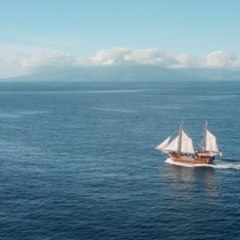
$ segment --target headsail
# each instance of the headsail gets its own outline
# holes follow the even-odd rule
[[[177,152],[178,151],[179,139],[179,134],[175,139],[168,144],[163,150],[166,151],[170,151]]]
[[[164,150],[164,149],[170,142],[170,137],[171,139],[170,135],[169,137],[162,142],[162,143],[155,147],[155,149],[160,150],[160,151],[163,150]]]

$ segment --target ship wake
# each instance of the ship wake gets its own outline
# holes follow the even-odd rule
[[[218,169],[225,169],[240,170],[240,163],[236,163],[224,161],[217,160],[214,164],[196,164],[184,163],[176,162],[169,158],[165,160],[165,162],[170,164],[179,166],[188,167],[193,167],[191,168],[200,167],[206,167]]]

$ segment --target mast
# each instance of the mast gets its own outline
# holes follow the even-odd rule
[[[182,135],[183,125],[183,121],[182,120],[180,127],[179,128],[179,132],[178,147],[178,152],[181,153],[182,141]]]

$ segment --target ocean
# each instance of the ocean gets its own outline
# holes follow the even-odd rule
[[[0,240],[6,240],[73,240],[77,239],[106,240],[155,240],[159,239],[170,240],[215,240],[240,240],[240,159],[239,155],[240,121],[240,82],[216,81],[203,82],[199,81],[174,81],[168,82],[137,81],[133,82],[90,82],[0,83]],[[217,136],[219,147],[224,153],[224,158],[216,160],[215,166],[193,167],[174,164],[162,154],[153,148],[171,134],[175,134],[182,120],[196,147],[200,144],[206,119],[211,131]]]

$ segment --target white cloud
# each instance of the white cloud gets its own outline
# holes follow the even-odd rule
[[[12,58],[11,63],[21,68],[28,70],[32,70],[40,68],[50,67],[54,68],[61,67],[66,67],[71,66],[75,64],[75,57],[72,55],[59,52],[41,52],[43,53],[24,54],[20,54],[16,55]]]
[[[113,48],[111,49],[106,49],[97,51],[97,53],[91,58],[92,62],[92,64],[106,66],[106,65],[110,65],[121,64],[125,62],[125,56],[126,56],[132,52],[132,50],[125,48]]]
[[[215,52],[210,52],[206,57],[206,61],[205,66],[211,68],[225,68],[229,69],[234,68],[239,68],[240,66],[240,62],[238,56],[232,53],[225,52],[221,51],[213,51]]]
[[[14,76],[24,74],[24,71],[21,69],[16,69],[16,65],[11,62],[12,57],[17,53],[21,53],[28,54],[32,52],[38,53],[36,52],[40,51],[40,48],[37,48],[29,46],[25,46],[20,44],[16,44],[2,43],[0,41],[0,78]]]
[[[125,56],[125,60],[129,62],[140,64],[166,66],[166,67],[176,63],[176,61],[173,55],[163,52],[158,49],[141,49],[133,51],[131,53]]]
[[[184,68],[192,66],[199,64],[199,60],[195,57],[187,54],[183,55],[177,55],[170,53],[165,52],[158,49],[141,49],[133,50],[126,48],[113,48],[111,49],[107,49],[99,50],[93,57],[89,58],[81,58],[77,62],[78,65],[86,64],[91,65],[105,66],[108,65],[117,65],[122,64],[127,65],[131,64],[140,65],[154,65],[169,68],[179,68],[183,67]]]

